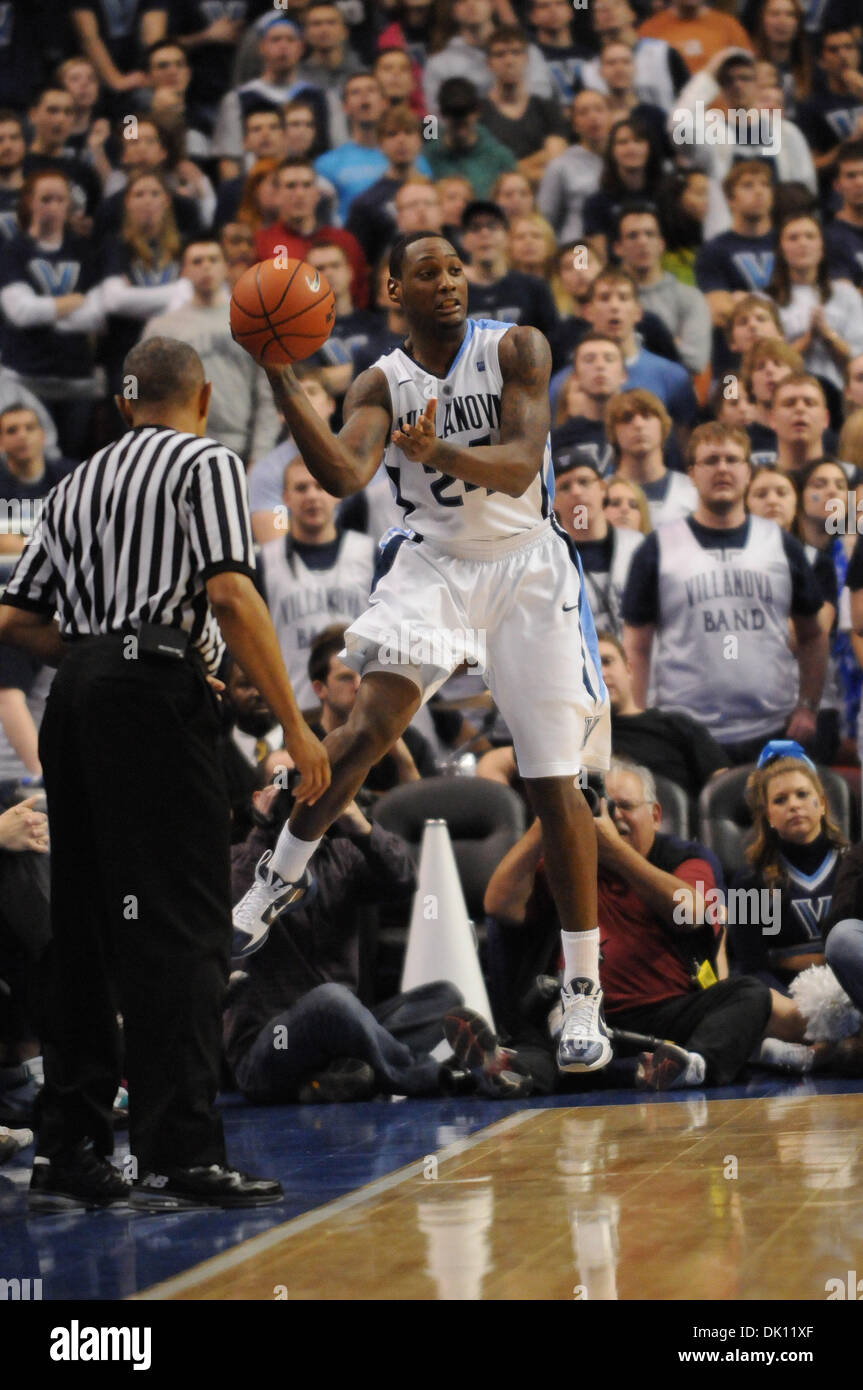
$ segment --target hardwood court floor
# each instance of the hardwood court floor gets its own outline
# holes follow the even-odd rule
[[[863,1094],[801,1094],[709,1100],[702,1094],[677,1101],[522,1110],[419,1161],[271,1230],[139,1295],[159,1299],[474,1299],[825,1300],[825,1282],[859,1266],[863,1240]]]

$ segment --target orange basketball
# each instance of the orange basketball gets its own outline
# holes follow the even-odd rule
[[[312,266],[301,260],[279,258],[260,262],[246,270],[235,285],[230,304],[230,322],[232,337],[260,364],[270,366],[303,361],[320,348],[330,335],[335,321],[335,303],[333,291],[324,276]]]

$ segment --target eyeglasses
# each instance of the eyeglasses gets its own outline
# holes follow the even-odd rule
[[[643,799],[635,802],[622,800],[614,797],[614,807],[625,814],[631,813],[638,809],[639,807],[652,804],[649,799]]]

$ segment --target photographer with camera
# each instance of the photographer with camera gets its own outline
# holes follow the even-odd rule
[[[711,852],[697,842],[687,842],[660,831],[661,813],[651,772],[635,764],[613,758],[602,797],[589,785],[585,793],[594,810],[599,866],[600,979],[609,1027],[667,1039],[638,1059],[637,1083],[645,1089],[663,1090],[685,1086],[724,1085],[734,1081],[761,1039],[770,1014],[770,994],[760,981],[744,976],[717,981],[713,966],[721,935],[717,913],[704,905],[710,890],[722,887],[721,869]],[[518,1037],[522,1030],[518,1014],[538,972],[550,965],[556,974],[558,922],[543,872],[541,828],[537,820],[503,860],[489,882],[484,908],[496,920],[488,935],[497,985],[505,982],[505,998],[492,998],[496,1018]]]
[[[406,843],[397,835],[371,824],[353,801],[322,839],[315,861],[316,889],[289,915],[277,916],[262,948],[242,961],[243,971],[232,975],[224,1017],[224,1049],[239,1088],[253,1101],[337,1102],[368,1099],[377,1093],[417,1096],[478,1090],[485,1095],[512,1097],[530,1093],[531,1081],[509,1068],[512,1062],[483,1018],[464,1008],[458,988],[446,981],[431,982],[368,1008],[356,997],[359,980],[359,905],[409,899],[415,887],[415,869]],[[244,843],[232,851],[232,890],[235,903],[250,886],[259,857],[274,845],[293,805],[293,787],[297,774],[290,773],[287,787],[271,785],[253,793],[255,826]],[[459,1060],[441,1065],[429,1054],[445,1037],[445,1024]],[[463,1057],[460,1040],[480,1046]]]

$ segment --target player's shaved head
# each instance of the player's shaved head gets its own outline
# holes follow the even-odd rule
[[[138,344],[128,353],[123,366],[124,383],[128,388],[127,398],[141,405],[176,405],[190,403],[198,396],[206,380],[203,365],[197,352],[187,343],[171,338],[156,336]]]
[[[421,241],[434,241],[442,243],[448,254],[459,255],[450,241],[440,233],[430,230],[420,230],[402,235],[397,239],[392,248],[389,261],[389,276],[395,280],[402,280],[406,255],[409,248]]]

